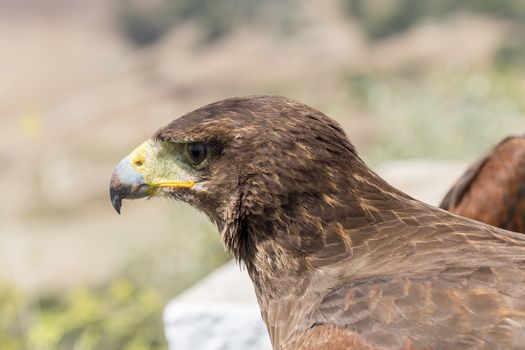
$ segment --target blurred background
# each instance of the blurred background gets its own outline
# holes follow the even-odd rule
[[[473,160],[507,135],[525,133],[525,2],[513,0],[160,0],[0,0],[0,349],[5,350],[32,349],[165,349],[161,310],[167,301],[228,259],[213,227],[203,216],[187,206],[160,200],[125,202],[122,216],[116,215],[108,199],[108,180],[117,162],[160,127],[175,118],[202,105],[231,96],[255,94],[280,94],[302,101],[339,120],[362,155],[372,167],[391,159]]]

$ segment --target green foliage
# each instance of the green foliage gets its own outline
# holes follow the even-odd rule
[[[514,38],[510,38],[497,53],[495,59],[495,66],[500,70],[507,70],[510,68],[514,69],[517,68],[523,70],[525,67],[525,42],[523,39],[523,32],[519,32]],[[517,41],[516,38],[520,38]]]
[[[174,18],[178,21],[195,20],[203,29],[206,41],[212,41],[220,38],[238,25],[252,20],[256,13],[257,9],[262,2],[255,0],[173,0],[168,3]]]
[[[129,0],[120,0],[116,9],[116,21],[119,29],[123,34],[127,38],[134,44],[138,46],[146,46],[154,43],[164,36],[164,35],[171,26],[171,19],[165,11],[165,6],[161,6],[145,7],[136,2]]]
[[[152,44],[162,37],[168,29],[188,21],[195,21],[203,31],[203,41],[208,42],[219,39],[240,24],[252,22],[256,17],[260,16],[262,7],[268,5],[268,1],[264,2],[256,0],[161,0],[155,5],[146,5],[138,0],[121,0],[116,10],[118,26],[127,38],[139,46]],[[278,0],[270,0],[274,4],[279,4]]]
[[[155,43],[171,28],[188,21],[193,21],[202,29],[204,42],[210,42],[221,38],[237,26],[255,22],[266,14],[272,14],[263,19],[275,27],[275,23],[289,24],[294,14],[294,0],[277,1],[273,0],[263,2],[256,0],[161,0],[151,3],[138,0],[119,0],[116,10],[117,25],[125,36],[136,45],[143,46]],[[343,7],[349,15],[356,18],[371,39],[380,39],[401,32],[426,19],[443,17],[458,12],[468,12],[484,14],[512,20],[521,23],[525,20],[525,2],[512,0],[349,0],[341,0]]]
[[[431,73],[422,73],[418,76],[408,76],[404,74],[380,76],[366,73],[352,74],[348,77],[348,94],[354,105],[359,105],[375,122],[379,130],[377,138],[367,155],[373,161],[378,162],[387,159],[410,158],[432,158],[455,159],[475,158],[505,137],[525,130],[525,92],[520,88],[521,82],[519,77],[501,72],[475,73],[459,70],[450,70]]]
[[[219,241],[215,226],[187,204],[175,203],[172,210],[177,213],[158,225],[147,222],[147,228],[155,233],[155,238],[162,242],[158,246],[152,245],[148,251],[138,255],[133,254],[123,270],[117,276],[98,288],[87,287],[45,295],[25,295],[11,287],[0,284],[0,350],[147,350],[157,350],[166,348],[162,318],[163,306],[172,298],[215,268],[221,265],[229,258]]]
[[[397,0],[392,3],[392,1],[385,7],[381,6],[381,8],[362,0],[344,0],[343,3],[350,14],[357,19],[362,26],[365,32],[373,39],[379,38],[402,31],[410,27],[421,15],[421,9],[426,1],[410,0]]]
[[[99,349],[148,350],[165,349],[162,320],[161,318],[164,301],[158,293],[150,288],[141,286],[128,279],[118,279],[106,287],[98,290],[78,289],[68,293],[64,296],[51,296],[34,300],[11,288],[4,287],[0,289],[0,342],[2,350],[36,349],[41,350],[92,350]]]
[[[445,16],[462,11],[478,13],[514,20],[521,21],[525,20],[525,2],[512,0],[463,0],[459,1],[455,0],[343,0],[343,4],[348,13],[357,19],[371,39],[379,39],[400,32],[425,19]]]

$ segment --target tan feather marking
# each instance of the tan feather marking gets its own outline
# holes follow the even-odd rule
[[[452,325],[461,329],[467,329],[471,328],[471,319],[469,310],[464,306],[463,296],[457,291],[453,290],[448,293],[449,297],[452,302],[452,305],[456,311],[450,321]]]
[[[367,200],[365,199],[360,199],[359,204],[364,211],[367,215],[372,217],[376,215],[376,214],[381,211]]]
[[[321,197],[322,197],[322,200],[330,206],[333,207],[339,206],[342,204],[333,197],[323,193]]]

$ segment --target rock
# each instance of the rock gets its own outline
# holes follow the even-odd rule
[[[235,262],[231,261],[215,271],[169,303],[165,309],[164,314],[165,330],[170,350],[192,350],[196,349],[209,350],[240,350],[244,349],[263,350],[272,350],[266,328],[261,318],[254,291],[246,271],[240,268]]]

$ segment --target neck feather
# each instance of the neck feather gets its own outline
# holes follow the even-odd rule
[[[236,204],[237,209],[235,217],[223,230],[222,237],[226,246],[238,260],[242,261],[246,266],[258,293],[277,298],[283,295],[303,293],[316,271],[353,256],[353,247],[360,239],[368,239],[367,234],[378,234],[374,231],[366,232],[359,229],[371,226],[394,217],[393,209],[411,201],[409,197],[390,186],[361,162],[347,172],[337,172],[334,181],[338,186],[311,187],[307,190],[288,191],[285,195],[278,195],[278,200],[271,201],[272,205],[257,207],[250,201],[250,211],[246,211],[242,194]]]

